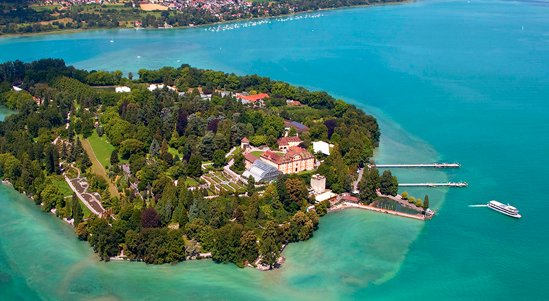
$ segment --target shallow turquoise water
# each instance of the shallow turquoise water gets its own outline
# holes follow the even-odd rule
[[[176,266],[148,266],[137,263],[99,263],[85,243],[78,242],[67,227],[2,186],[0,190],[0,297],[31,299],[111,298],[116,299],[381,299],[386,300],[416,299],[485,300],[544,299],[548,273],[546,218],[541,210],[545,202],[549,145],[548,125],[549,100],[549,8],[515,2],[487,1],[420,1],[409,4],[325,11],[321,18],[279,22],[229,31],[211,32],[201,29],[136,31],[132,30],[98,31],[67,35],[0,39],[0,60],[29,60],[46,57],[60,57],[80,68],[130,71],[186,63],[199,67],[238,73],[256,73],[310,88],[325,90],[360,106],[377,117],[381,124],[382,140],[375,157],[379,163],[426,163],[435,161],[460,162],[463,167],[458,170],[394,170],[401,182],[440,181],[467,181],[471,186],[463,189],[408,189],[411,195],[422,197],[428,192],[433,208],[441,208],[435,219],[426,223],[356,210],[343,211],[322,218],[321,228],[309,242],[290,245],[284,253],[288,260],[282,269],[266,273],[203,261],[182,263]],[[469,208],[468,204],[481,204],[494,199],[519,207],[523,218],[515,220],[484,208]]]

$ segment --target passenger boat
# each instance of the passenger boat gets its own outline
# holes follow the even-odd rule
[[[502,203],[492,200],[487,205],[487,207],[504,214],[515,218],[521,218],[521,215],[517,212],[519,212],[515,207],[511,206],[508,204],[506,205]]]

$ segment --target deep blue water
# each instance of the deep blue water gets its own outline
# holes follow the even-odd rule
[[[463,168],[456,170],[394,170],[401,182],[467,181],[470,187],[459,189],[408,189],[409,194],[422,198],[428,192],[433,209],[439,208],[439,214],[431,221],[423,223],[360,211],[344,211],[322,218],[321,228],[310,242],[291,245],[284,254],[288,259],[282,270],[264,273],[206,262],[183,263],[177,266],[150,267],[125,263],[99,263],[85,246],[74,239],[69,231],[59,233],[54,226],[63,226],[48,215],[25,209],[20,200],[2,189],[0,196],[1,209],[0,259],[0,296],[30,299],[36,294],[47,299],[70,299],[77,290],[79,298],[108,297],[127,299],[195,298],[228,299],[416,299],[485,300],[546,299],[545,286],[549,279],[547,219],[543,211],[547,196],[546,190],[549,147],[549,8],[520,2],[498,1],[420,1],[407,4],[323,11],[323,17],[273,23],[212,33],[201,28],[177,30],[124,30],[83,32],[78,34],[0,39],[0,61],[19,59],[25,61],[47,57],[60,57],[80,68],[130,71],[135,74],[141,68],[159,68],[166,65],[177,66],[182,63],[240,74],[256,73],[313,89],[324,90],[361,107],[379,119],[383,138],[375,159],[380,163],[428,163],[436,161],[459,162]],[[485,208],[469,208],[469,204],[483,204],[493,199],[516,206],[524,218],[516,220]],[[60,254],[47,256],[58,269],[46,268],[32,245],[35,231],[41,234],[40,245]],[[43,269],[56,276],[67,285],[55,290],[52,278],[38,277]],[[94,289],[84,290],[76,283],[99,283]],[[48,244],[50,235],[62,251],[57,251]],[[31,225],[18,222],[24,216],[32,216]],[[71,278],[66,275],[80,270],[87,272]]]

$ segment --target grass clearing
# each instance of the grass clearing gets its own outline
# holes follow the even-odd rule
[[[73,191],[65,180],[61,180],[63,181],[52,181],[53,185],[57,187],[58,187],[59,191],[64,195],[62,196],[71,196],[73,195]]]
[[[172,156],[173,156],[177,155],[180,159],[183,158],[183,155],[179,153],[180,152],[176,149],[172,147],[169,147],[168,149],[168,153],[172,154]]]
[[[225,190],[230,191],[234,191],[234,189],[229,186],[225,184],[221,184],[221,185]]]
[[[195,180],[191,178],[187,178],[185,181],[185,183],[189,186],[197,186],[198,184]]]
[[[87,152],[91,162],[92,162],[92,169],[95,174],[101,176],[106,179],[109,186],[109,190],[112,196],[120,197],[118,191],[107,175],[106,171],[103,166],[99,162],[90,143],[89,139],[81,139],[82,145],[84,149]],[[97,135],[96,133],[93,134]],[[109,155],[110,158],[110,152]]]
[[[115,147],[107,141],[106,134],[101,137],[98,136],[95,130],[92,135],[88,139],[91,146],[98,160],[104,168],[111,165],[110,162],[110,158],[111,154]]]
[[[39,12],[43,11],[48,10],[52,11],[57,8],[58,9],[62,7],[61,5],[41,5],[39,6],[32,6],[28,7],[31,8],[36,11]]]

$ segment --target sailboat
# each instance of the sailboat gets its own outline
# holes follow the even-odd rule
[[[110,41],[112,44],[114,41],[114,39],[112,37]]]

